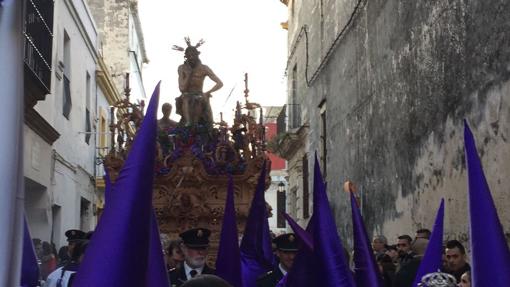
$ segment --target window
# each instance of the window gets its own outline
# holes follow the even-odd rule
[[[324,179],[327,175],[327,121],[326,106],[326,102],[324,101],[319,105],[320,113],[320,160]]]
[[[102,156],[106,156],[107,150],[107,123],[106,112],[102,109],[101,108],[99,119],[100,117],[99,124],[99,154]]]
[[[302,198],[303,202],[303,218],[305,219],[310,217],[309,208],[309,179],[308,160],[308,156],[309,155],[305,154],[302,159],[302,170],[303,190],[303,194]]]
[[[61,207],[57,205],[52,205],[52,215],[51,236],[51,241],[54,242],[57,240],[61,237],[62,228],[62,224]]]
[[[64,60],[63,91],[63,114],[68,120],[71,110],[72,106],[72,102],[70,84],[70,70],[71,64],[70,55],[71,49],[70,42],[70,38],[66,31],[64,31],[64,41],[63,56]]]
[[[90,100],[91,86],[90,88],[91,82],[91,78],[89,73],[87,71],[86,76],[86,90],[85,117],[85,141],[88,145],[90,143],[91,133],[92,135],[91,125],[90,104]]]
[[[80,230],[90,230],[90,220],[92,215],[91,212],[90,208],[91,206],[90,201],[82,197],[81,196],[80,207]]]
[[[277,228],[285,228],[286,226],[285,217],[284,219],[284,214],[286,211],[286,192],[285,185],[282,181],[278,184],[277,195]]]
[[[297,75],[298,70],[297,69],[297,65],[295,65],[292,72],[291,91],[291,102],[289,105],[289,117],[290,115],[289,123],[289,127],[290,129],[299,128],[301,125],[301,110],[300,105],[298,100]]]
[[[281,135],[285,133],[287,131],[286,126],[286,105],[284,105],[277,117],[277,135]]]

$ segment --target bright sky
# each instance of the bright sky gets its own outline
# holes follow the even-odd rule
[[[284,75],[287,53],[287,31],[281,28],[280,23],[287,20],[287,7],[277,0],[181,0],[153,1],[139,1],[140,16],[144,32],[145,44],[150,63],[146,65],[143,71],[144,83],[147,95],[151,95],[157,81],[162,80],[160,104],[168,102],[175,106],[174,98],[180,95],[177,82],[177,67],[184,62],[183,52],[172,50],[172,45],[186,47],[184,37],[189,36],[193,45],[203,37],[205,44],[200,47],[202,63],[209,66],[224,83],[223,88],[213,94],[211,104],[215,120],[219,120],[219,112],[223,111],[225,120],[231,123],[232,111],[236,101],[244,100],[244,72],[249,74],[250,101],[259,103],[264,106],[284,105],[286,97],[286,81]],[[208,79],[204,86],[204,90],[209,89],[214,83]],[[177,121],[180,117],[174,114],[175,107],[171,117]],[[232,89],[234,89],[229,99],[227,98]]]

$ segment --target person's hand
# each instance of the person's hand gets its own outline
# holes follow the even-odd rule
[[[212,96],[213,95],[209,92],[205,92],[207,93],[204,93],[204,96],[208,98],[211,98]]]

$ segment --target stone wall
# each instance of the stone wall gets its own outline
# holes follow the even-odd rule
[[[474,132],[487,176],[505,231],[510,232],[510,214],[505,207],[510,198],[508,191],[510,184],[510,146],[507,141],[510,136],[510,50],[510,23],[507,16],[510,12],[510,3],[493,0],[464,1],[460,0],[428,1],[400,0],[346,0],[324,1],[294,1],[294,17],[289,12],[289,74],[296,63],[299,71],[299,93],[303,101],[305,120],[310,124],[309,151],[320,150],[320,123],[319,104],[325,100],[327,113],[328,181],[329,197],[336,217],[338,228],[344,240],[351,242],[350,207],[347,194],[341,191],[343,181],[349,179],[357,183],[362,193],[363,213],[369,232],[386,234],[393,241],[398,234],[407,233],[412,235],[418,227],[431,227],[441,197],[446,200],[445,237],[467,240],[467,203],[466,172],[463,150],[463,118],[468,120]]]

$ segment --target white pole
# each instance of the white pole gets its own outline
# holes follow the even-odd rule
[[[23,40],[22,35],[23,1],[0,0],[0,98],[1,102],[0,119],[1,128],[0,143],[0,286],[20,286],[20,279],[22,238],[23,226],[22,222],[23,206],[23,172],[22,165],[23,159],[22,155],[23,147],[22,135],[23,121]]]

